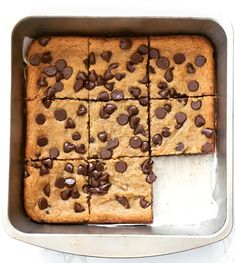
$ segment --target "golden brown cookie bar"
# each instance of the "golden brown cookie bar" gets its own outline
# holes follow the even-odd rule
[[[58,100],[48,101],[46,105],[40,100],[35,100],[33,101],[27,101],[27,119],[26,142],[26,155],[25,153],[26,160],[47,158],[70,159],[84,157],[84,158],[88,156],[88,105],[86,101],[66,100]]]
[[[148,38],[138,38],[89,38],[89,49],[90,65],[89,70],[91,79],[95,80],[89,92],[90,99],[106,100],[110,99],[117,100],[131,98],[137,98],[149,95],[148,94],[147,82],[148,84],[147,67],[148,43]]]
[[[178,97],[184,95],[190,96],[215,95],[215,73],[213,53],[213,48],[209,40],[201,36],[160,36],[158,37],[150,37],[149,63],[150,93],[150,98],[157,98]]]
[[[187,98],[164,100],[151,100],[150,124],[151,144],[152,156],[156,156],[176,154],[186,154],[209,153],[214,152],[215,146],[215,114],[214,110],[215,98],[208,96],[209,97],[193,98]]]
[[[121,158],[114,160],[101,161],[104,165],[104,170],[108,173],[109,177],[110,187],[107,194],[101,195],[95,193],[91,194],[90,205],[90,223],[152,223],[152,184],[156,178],[152,171],[152,163],[149,159],[141,157],[132,158]],[[91,174],[91,178],[96,177]]]
[[[24,191],[24,202],[27,215],[33,220],[38,222],[59,223],[75,223],[88,222],[89,218],[88,195],[82,190],[83,186],[87,184],[86,170],[87,164],[84,160],[68,161],[61,161],[48,159],[41,162],[29,162],[25,168]]]
[[[90,107],[90,145],[89,156],[96,158],[107,159],[120,157],[137,156],[148,156],[149,152],[148,119],[147,106],[143,106],[137,101],[129,100],[131,101],[107,102],[91,102]]]
[[[80,87],[78,79],[79,79],[78,74],[87,74],[86,61],[88,54],[88,38],[82,37],[52,37],[48,38],[43,38],[33,41],[28,51],[27,58],[27,78],[26,82],[27,84],[26,89],[27,99],[31,99],[47,97],[88,99],[88,91],[85,87]]]

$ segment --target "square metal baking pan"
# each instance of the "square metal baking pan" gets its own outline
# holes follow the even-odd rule
[[[230,24],[222,19],[202,17],[174,17],[169,17],[38,17],[29,17],[22,20],[15,26],[12,35],[12,78],[11,101],[11,132],[10,155],[9,189],[4,217],[4,224],[7,231],[14,238],[42,247],[83,255],[110,257],[131,257],[161,255],[190,249],[212,243],[225,238],[230,232],[232,228],[233,145],[233,31]],[[217,170],[218,178],[221,182],[220,186],[226,194],[225,211],[225,217],[219,228],[207,234],[170,234],[160,234],[156,228],[151,226],[124,226],[108,227],[84,225],[60,225],[40,224],[29,220],[25,213],[23,203],[23,174],[25,135],[24,108],[25,89],[24,80],[24,65],[22,53],[24,37],[36,38],[41,35],[98,35],[102,36],[113,35],[121,36],[136,35],[171,35],[198,34],[206,36],[214,43],[215,51],[218,104],[217,117],[218,124],[217,139]]]

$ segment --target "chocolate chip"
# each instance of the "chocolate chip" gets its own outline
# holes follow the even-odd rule
[[[74,150],[75,147],[74,144],[73,144],[69,142],[65,142],[63,146],[63,149],[65,153],[68,153]]]
[[[140,200],[140,206],[145,209],[146,208],[150,206],[151,204],[151,202],[146,201],[143,195],[142,197],[141,195]]]
[[[204,128],[201,133],[205,135],[207,138],[211,138],[213,135],[213,130],[210,128]]]
[[[148,46],[144,44],[141,44],[138,48],[138,52],[142,55],[146,55],[148,52]]]
[[[98,79],[98,75],[96,74],[95,70],[91,70],[88,74],[88,79],[92,81],[96,81]]]
[[[184,54],[182,53],[176,53],[173,58],[173,59],[176,64],[180,64],[184,63],[186,59]]]
[[[50,171],[49,168],[44,165],[41,165],[39,173],[41,177],[42,176],[48,174],[49,174]]]
[[[111,70],[115,69],[119,67],[119,63],[113,63],[109,65],[108,68],[110,70]]]
[[[75,82],[74,87],[74,91],[77,92],[83,89],[84,87],[84,80],[83,79],[79,79]]]
[[[162,137],[160,134],[156,134],[152,137],[152,141],[154,145],[160,146],[162,143],[163,138]]]
[[[130,87],[129,90],[130,94],[136,99],[140,97],[139,96],[141,95],[141,89],[137,87]]]
[[[157,107],[155,111],[155,116],[159,119],[164,119],[166,117],[167,113],[166,109],[163,107]]]
[[[105,83],[105,81],[102,76],[98,76],[96,84],[98,85],[96,86],[103,86]]]
[[[42,56],[41,60],[42,60],[43,63],[51,63],[52,59],[51,54],[50,56],[50,52],[45,52]]]
[[[116,138],[112,139],[109,139],[107,142],[107,144],[106,149],[111,150],[115,148],[119,145],[119,140]]]
[[[68,129],[72,129],[76,127],[75,123],[71,118],[67,118],[66,122],[65,123],[65,128]]]
[[[116,118],[118,119],[116,119],[119,125],[123,126],[127,124],[128,122],[129,116],[126,114],[121,114]]]
[[[132,137],[131,137],[129,141],[129,145],[133,148],[136,149],[141,147],[142,141],[138,136],[134,136]]]
[[[104,106],[100,108],[100,118],[104,119],[108,119],[110,116],[110,115],[107,111],[107,110],[106,106]]]
[[[46,119],[44,114],[38,114],[35,119],[35,122],[39,125],[43,125],[45,123]]]
[[[80,105],[77,111],[77,115],[80,116],[81,116],[87,113],[87,108],[85,106],[81,105]]]
[[[148,69],[150,74],[155,74],[156,72],[153,66],[149,65]]]
[[[65,179],[62,177],[60,177],[56,179],[55,183],[55,187],[60,188],[58,189],[63,189],[65,186]]]
[[[148,97],[142,97],[144,98],[140,98],[139,101],[142,106],[147,106],[149,104],[149,100]]]
[[[38,54],[34,54],[30,56],[29,61],[32,66],[38,66],[41,62],[41,58]]]
[[[173,79],[173,73],[174,67],[171,67],[167,69],[164,75],[164,79],[165,78],[167,82],[171,82]]]
[[[133,116],[138,114],[139,113],[139,109],[135,106],[132,105],[128,107],[128,110],[129,116]]]
[[[57,158],[59,155],[59,151],[57,147],[54,147],[50,149],[49,152],[50,158]]]
[[[48,144],[48,140],[47,137],[40,136],[42,137],[38,137],[37,140],[37,144],[38,146],[43,147],[47,145]]]
[[[124,95],[123,91],[119,90],[113,90],[111,93],[111,98],[116,101],[124,99]]]
[[[90,137],[89,139],[89,143],[94,143],[95,142],[95,138],[94,137]]]
[[[81,204],[76,202],[74,206],[74,209],[76,213],[84,212],[85,210],[85,209]]]
[[[50,99],[54,98],[56,93],[55,89],[51,87],[49,87],[46,92],[46,97]]]
[[[198,55],[195,60],[195,63],[197,67],[202,67],[206,62],[207,61],[205,57],[201,55]]]
[[[124,73],[117,73],[114,75],[116,79],[117,80],[119,81],[126,77],[126,74]]]
[[[38,202],[38,206],[40,210],[43,210],[47,208],[48,207],[48,203],[46,198],[43,197],[39,199]]]
[[[78,190],[74,189],[72,189],[71,191],[70,189],[70,194],[73,199],[76,199],[80,197],[80,194]]]
[[[60,82],[56,82],[53,87],[56,91],[57,92],[58,92],[62,91],[64,86],[63,87],[63,83],[59,81]]]
[[[131,129],[135,129],[140,121],[140,118],[135,116],[132,116],[129,121],[129,124]]]
[[[162,90],[166,89],[167,87],[168,89],[168,86],[166,82],[159,82],[158,84],[158,88]]]
[[[192,74],[196,72],[196,70],[194,66],[193,67],[192,63],[187,63],[186,65],[186,69],[187,73]]]
[[[90,186],[86,185],[85,185],[82,187],[82,191],[87,194],[90,193]]]
[[[198,101],[192,101],[191,104],[191,108],[194,110],[199,110],[200,109],[202,104],[201,100],[196,100]]]
[[[50,184],[49,183],[45,185],[43,189],[44,194],[48,197],[50,196]]]
[[[110,159],[112,155],[112,151],[104,148],[100,151],[100,158],[103,159]]]
[[[186,114],[182,112],[179,112],[175,114],[175,118],[178,124],[183,124],[187,119],[187,115]]]
[[[141,80],[139,80],[139,83],[143,84],[147,84],[148,82],[148,76],[147,75]]]
[[[118,160],[115,164],[115,168],[117,172],[122,173],[126,171],[127,169],[127,163],[125,161],[120,160],[119,162]]]
[[[64,77],[62,73],[61,72],[57,72],[55,77],[57,82],[62,81],[60,80],[64,79]]]
[[[94,51],[93,53],[92,51],[89,55],[89,59],[88,57],[89,63],[90,65],[94,65],[96,63],[96,59]]]
[[[141,134],[145,136],[146,136],[146,131],[144,129],[143,125],[139,124],[135,127],[134,131],[134,135]]]
[[[58,71],[63,71],[63,70],[67,65],[66,61],[64,59],[60,59],[56,61],[55,64],[56,67]]]
[[[75,148],[75,152],[80,153],[78,154],[82,154],[86,153],[87,149],[86,151],[86,148],[84,144],[78,144],[80,145],[76,145]]]
[[[194,92],[198,90],[199,86],[199,84],[196,80],[192,80],[188,82],[188,87],[189,91],[190,91]]]
[[[155,174],[151,171],[147,176],[146,178],[146,182],[152,184],[154,181],[155,183],[156,178],[157,178]]]
[[[201,115],[199,115],[195,117],[195,125],[198,127],[203,127],[201,126],[205,125],[206,122],[203,116]]]
[[[60,195],[62,200],[68,200],[70,197],[70,190],[65,190],[61,192]]]
[[[57,68],[54,66],[49,66],[43,69],[43,73],[45,73],[48,77],[52,77],[56,75],[57,72]]]
[[[149,59],[157,59],[158,60],[160,56],[160,54],[158,50],[154,48],[151,48],[149,52]]]
[[[107,62],[109,62],[111,58],[112,54],[112,52],[110,51],[105,51],[101,53],[101,56],[103,59],[104,60]]]
[[[106,81],[110,80],[114,78],[114,76],[109,69],[105,71],[103,77],[104,80]]]
[[[100,132],[99,132],[97,136],[100,141],[102,142],[106,142],[107,140],[107,133],[104,131]]]
[[[104,91],[100,93],[99,93],[97,97],[97,100],[106,101],[110,100],[109,99],[109,95],[108,92]]]
[[[88,69],[89,67],[89,58],[87,58],[83,60],[83,62],[86,68]]]
[[[64,68],[62,72],[63,75],[66,80],[68,80],[71,76],[73,72],[73,71],[72,67],[68,66]]]
[[[167,137],[166,138],[170,136],[171,133],[170,132],[168,127],[164,127],[162,130],[162,133],[161,133],[163,137]]]
[[[127,209],[131,208],[130,207],[129,201],[128,200],[125,196],[121,196],[115,195],[115,199],[122,205]]]
[[[83,175],[86,176],[87,174],[87,166],[83,164],[80,164],[78,167],[77,172],[79,175]]]
[[[136,52],[132,54],[130,58],[132,63],[134,64],[138,64],[143,62],[143,60],[144,60],[142,55],[140,53]]]
[[[158,92],[159,96],[163,98],[165,98],[169,96],[170,92],[171,91],[167,88],[168,89],[161,90]]]
[[[112,114],[116,109],[117,111],[117,106],[113,104],[107,104],[105,107],[106,110],[108,114]]]
[[[40,37],[38,40],[39,44],[44,47],[45,46],[47,45],[50,39],[50,37]]]
[[[188,101],[188,98],[179,98],[177,99],[181,104],[182,102],[183,106],[187,105]]]
[[[43,165],[51,169],[53,166],[53,160],[48,158],[48,159],[43,160],[42,163]]]
[[[142,170],[144,174],[148,174],[152,171],[153,161],[149,158],[147,159],[143,162],[141,166],[141,170]]]
[[[74,187],[76,183],[76,180],[72,177],[68,177],[70,178],[66,178],[65,183],[66,186],[70,188]]]
[[[64,170],[70,173],[73,173],[74,169],[74,166],[70,163],[66,163],[66,166],[65,164]]]
[[[78,132],[74,132],[72,135],[72,139],[76,141],[81,139],[81,134]]]
[[[171,105],[169,104],[165,104],[164,107],[168,113],[171,112]]]
[[[85,72],[81,71],[77,74],[76,79],[78,79],[76,80],[81,79],[85,81],[87,80],[87,76]]]
[[[176,151],[183,151],[185,147],[185,145],[181,142],[177,144],[175,148]]]
[[[206,143],[202,146],[201,151],[204,153],[210,153],[214,151],[214,146],[213,148],[212,144],[207,142],[208,143]]]
[[[30,176],[30,174],[26,171],[24,171],[24,179]]]
[[[129,60],[126,64],[126,67],[129,72],[133,73],[135,70],[134,64],[130,61]]]
[[[38,86],[41,87],[47,87],[48,85],[48,81],[47,83],[46,77],[40,77],[37,82]]]
[[[109,82],[111,83],[106,83],[104,86],[107,90],[112,91],[114,87],[114,82]]]
[[[67,115],[65,110],[61,108],[57,109],[54,111],[54,118],[59,121],[62,121],[66,119]]]
[[[142,142],[141,146],[141,150],[142,152],[146,152],[149,151],[149,147],[150,149],[149,144],[149,143],[145,141],[143,142]]]
[[[158,68],[163,69],[167,69],[168,68],[170,64],[168,58],[161,56],[163,57],[160,57],[156,62],[156,66],[157,64]]]
[[[131,48],[132,44],[132,43],[131,39],[127,38],[121,38],[120,40],[119,47],[124,50],[127,50]]]

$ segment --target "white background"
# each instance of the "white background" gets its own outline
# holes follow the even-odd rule
[[[30,0],[8,0],[0,2],[0,98],[0,173],[1,205],[4,201],[3,194],[6,189],[6,181],[8,174],[9,136],[10,104],[10,39],[13,26],[23,17],[34,15],[116,15],[127,15],[131,16],[146,15],[157,15],[165,13],[172,13],[176,12],[186,16],[188,11],[200,14],[209,13],[223,16],[229,20],[235,25],[235,9],[232,5],[233,1],[185,0],[177,0],[173,1],[169,0],[144,0],[141,1],[137,0],[132,1],[124,0],[101,1],[75,0],[40,1]],[[65,262],[97,262],[142,262],[149,263],[156,262],[167,263],[172,262],[189,263],[208,263],[206,262],[220,263],[224,262],[229,263],[235,262],[235,230],[223,241],[205,247],[171,255],[141,259],[112,259],[101,259],[79,256],[70,255],[39,248],[14,240],[7,235],[0,224],[0,244],[1,248],[0,261],[29,263],[48,262],[56,263]]]

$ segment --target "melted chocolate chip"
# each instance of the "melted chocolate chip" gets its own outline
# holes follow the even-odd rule
[[[162,133],[161,133],[163,137],[167,137],[166,138],[170,136],[171,133],[170,132],[168,127],[164,127],[162,130]]]
[[[143,195],[142,197],[141,195],[140,200],[140,206],[145,209],[146,208],[150,206],[151,204],[151,202],[146,201]]]
[[[54,118],[58,121],[62,121],[66,119],[67,115],[66,111],[64,109],[60,108],[59,108],[55,110],[54,113]]]
[[[47,137],[40,136],[42,137],[38,137],[37,140],[37,144],[38,146],[43,147],[47,145],[48,144],[48,140]]]
[[[156,134],[152,137],[152,141],[154,145],[160,146],[162,143],[163,138],[162,137],[160,134]]]
[[[149,143],[145,141],[143,143],[142,141],[141,147],[142,148],[140,148],[142,152],[146,152],[149,151],[150,147],[149,148]]]
[[[187,73],[192,74],[193,74],[197,71],[196,70],[192,63],[187,63],[186,65],[186,69]]]
[[[101,56],[103,59],[104,60],[107,62],[109,62],[111,58],[112,54],[112,52],[110,51],[105,51],[101,53]]]
[[[129,60],[126,64],[126,67],[129,72],[133,73],[135,70],[134,64],[130,61]]]
[[[73,71],[72,67],[68,66],[64,68],[62,72],[63,75],[66,80],[68,80],[71,76],[73,72]]]
[[[117,121],[119,125],[123,126],[127,124],[129,119],[129,116],[126,114],[121,114],[117,117]]]
[[[49,183],[45,185],[43,189],[44,194],[48,197],[50,196],[50,184]]]
[[[167,87],[168,89],[168,86],[166,82],[159,82],[158,84],[158,88],[162,90],[166,89]]]
[[[115,199],[122,205],[127,209],[131,208],[130,207],[129,201],[128,200],[125,196],[121,196],[115,195]]]
[[[171,105],[169,104],[165,104],[164,107],[168,113],[171,112]]]
[[[132,44],[132,43],[131,39],[127,38],[121,38],[120,40],[119,47],[124,50],[127,50],[131,48]]]
[[[83,89],[85,85],[84,82],[84,80],[83,79],[80,79],[76,80],[76,81],[74,85],[74,91],[77,92]]]
[[[141,95],[141,89],[137,87],[130,87],[129,90],[130,94],[136,99],[140,97],[139,96]]]
[[[49,66],[43,69],[43,73],[45,73],[48,77],[52,77],[56,75],[57,72],[57,68],[54,66]]]
[[[77,172],[78,174],[86,176],[87,174],[87,166],[83,164],[80,164],[78,167]]]
[[[107,83],[103,86],[109,91],[113,91],[114,86],[114,82],[108,82],[110,83]]]
[[[127,76],[126,75],[125,73],[117,73],[113,76],[115,76],[116,80],[120,81]]]
[[[80,213],[85,211],[85,209],[81,204],[76,202],[74,206],[74,209],[76,213]]]
[[[146,55],[148,52],[148,46],[144,44],[141,44],[138,48],[138,52],[142,55]]]
[[[205,125],[206,122],[203,116],[201,115],[199,115],[195,117],[195,125],[198,127],[203,127],[201,126]]]
[[[186,59],[184,54],[182,53],[176,53],[173,58],[173,59],[176,64],[180,64],[184,63]]]
[[[106,101],[110,100],[109,99],[109,95],[107,91],[102,91],[104,92],[100,92],[97,97],[97,100]]]
[[[146,135],[146,131],[144,129],[143,125],[139,124],[134,128],[134,133],[135,135],[140,134],[144,135],[145,137]]]
[[[160,56],[160,54],[158,50],[154,48],[151,48],[149,52],[149,59],[154,59],[158,60]]]
[[[38,40],[39,44],[44,47],[45,46],[47,45],[50,39],[50,37],[40,37]]]
[[[115,168],[117,172],[122,173],[126,171],[127,169],[127,163],[125,161],[120,160],[119,162],[118,160],[115,164]]]
[[[89,63],[89,65],[94,65],[96,63],[96,59],[94,51],[93,53],[92,51],[89,55],[88,59]]]
[[[123,91],[117,90],[113,90],[111,93],[111,98],[116,101],[119,100],[120,100],[124,99],[124,95]]]
[[[155,174],[151,171],[147,176],[146,178],[146,182],[152,184],[154,181],[155,183],[156,178],[157,178]]]
[[[73,173],[74,169],[74,168],[73,164],[69,163],[66,163],[65,168],[64,166],[64,170],[70,173]]]
[[[69,142],[65,142],[63,146],[63,149],[65,153],[68,153],[74,150],[75,147],[74,144],[73,144]]]
[[[63,83],[59,81],[60,82],[56,82],[53,87],[56,92],[58,92],[62,91],[64,86],[63,87]]]
[[[72,139],[76,141],[81,139],[81,134],[78,132],[74,132],[72,135]]]
[[[150,74],[155,74],[156,72],[153,66],[149,65],[148,69]]]
[[[42,63],[51,63],[52,59],[50,52],[45,52],[42,56],[41,61],[42,59]]]
[[[107,150],[111,150],[115,148],[119,145],[119,140],[116,138],[112,139],[110,139],[108,140],[106,148]]]
[[[40,210],[43,210],[47,208],[48,207],[48,203],[46,198],[43,197],[39,199],[38,202],[38,206]]]
[[[54,147],[50,149],[49,152],[50,158],[57,158],[59,155],[59,151],[57,147]]]
[[[65,190],[61,192],[60,195],[62,200],[68,200],[70,197],[70,190]]]
[[[33,54],[35,55],[31,55],[29,59],[30,64],[33,66],[38,66],[41,62],[41,57],[37,54]]]
[[[55,187],[59,188],[60,189],[64,188],[65,186],[65,179],[62,177],[60,177],[56,179],[55,183]]]
[[[191,104],[191,108],[194,110],[199,110],[200,109],[202,104],[201,100],[196,100],[198,101],[192,101]]]
[[[81,116],[87,113],[87,108],[85,106],[81,105],[80,105],[77,111],[77,115],[80,116]]]
[[[175,118],[177,122],[177,124],[178,124],[182,125],[187,119],[187,115],[186,114],[182,112],[179,112],[175,114]]]
[[[188,82],[188,87],[189,91],[193,92],[197,91],[199,87],[199,83],[195,80],[192,80]]]
[[[177,144],[175,148],[176,151],[178,151],[182,152],[184,150],[185,146],[182,142],[181,142]]]
[[[163,107],[157,107],[155,111],[155,115],[157,119],[164,119],[166,117],[167,113],[166,109]]]
[[[52,102],[53,101],[48,98],[44,98],[42,101],[42,102],[46,109],[47,108],[48,109],[52,103]]]
[[[142,106],[147,106],[149,104],[149,100],[148,97],[142,97],[144,98],[140,98],[139,101]]]
[[[205,59],[207,58],[201,55],[198,55],[195,60],[195,63],[197,67],[201,67],[205,64],[207,60]]]
[[[51,169],[53,166],[53,160],[48,158],[48,159],[43,160],[42,163],[45,167],[47,167]]]
[[[132,54],[130,58],[132,63],[134,64],[138,64],[143,62],[143,60],[144,60],[142,55],[140,53],[136,52]]]
[[[49,168],[44,165],[41,165],[39,173],[41,177],[42,176],[48,174],[49,174],[50,170],[49,172]]]
[[[168,58],[162,56],[162,57],[159,58],[156,62],[157,67],[161,69],[167,69],[168,68],[170,64]]]
[[[132,105],[128,107],[128,110],[129,116],[133,116],[138,114],[139,112],[139,110],[136,106]]]
[[[45,123],[46,119],[45,115],[43,114],[38,114],[35,119],[35,122],[39,125],[43,125]]]
[[[135,137],[131,137],[129,141],[129,145],[134,149],[140,148],[142,143],[142,140],[137,136],[133,136]]]
[[[41,87],[47,87],[48,85],[48,81],[47,83],[46,77],[40,77],[37,82],[38,86]]]
[[[103,159],[110,159],[112,155],[112,151],[104,148],[100,151],[100,158]]]
[[[174,67],[171,67],[167,69],[164,75],[164,79],[165,78],[167,82],[171,82],[173,79],[173,73]]]
[[[65,128],[68,129],[72,129],[76,127],[75,123],[71,118],[67,118],[66,122],[65,123]]]
[[[212,138],[213,134],[213,130],[210,128],[204,128],[201,133],[203,134],[208,138]]]
[[[141,168],[144,174],[147,174],[151,172],[152,171],[153,161],[149,158],[147,159],[142,163]]]
[[[84,144],[79,144],[75,146],[75,152],[81,154],[87,153],[85,152],[87,151],[86,148]]]
[[[206,143],[202,146],[201,151],[204,153],[210,153],[214,151],[214,148],[212,144],[207,142],[208,143]]]
[[[148,82],[148,76],[146,74],[142,80],[139,80],[139,83],[143,84],[147,84]]]
[[[104,80],[106,81],[110,80],[114,78],[114,76],[111,72],[109,68],[108,70],[105,71],[103,77]]]
[[[107,133],[104,131],[100,132],[99,132],[97,136],[100,141],[102,142],[106,142],[107,140]]]
[[[78,190],[74,189],[72,189],[71,191],[70,189],[70,194],[73,199],[76,199],[80,197],[80,194]]]

